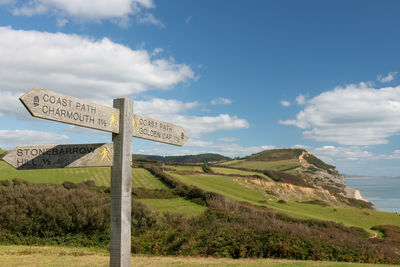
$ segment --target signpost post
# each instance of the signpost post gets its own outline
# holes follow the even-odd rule
[[[17,169],[35,169],[92,166],[111,166],[110,245],[110,266],[130,266],[131,242],[131,185],[132,173],[131,169],[132,153],[132,136],[173,145],[182,146],[188,139],[186,132],[181,126],[172,124],[133,113],[133,101],[125,97],[114,99],[113,107],[108,107],[73,97],[38,88],[34,88],[21,97],[20,100],[32,116],[94,129],[111,132],[113,143],[109,144],[52,145],[38,146],[18,146],[2,159]]]

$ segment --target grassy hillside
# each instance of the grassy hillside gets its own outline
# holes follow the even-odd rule
[[[259,171],[270,170],[288,172],[288,173],[295,174],[295,170],[294,169],[300,166],[298,159],[286,159],[284,160],[267,161],[243,160],[238,160],[228,161],[220,164],[220,165],[227,166],[235,168],[241,168],[249,170],[261,170]]]
[[[278,198],[272,198],[264,184],[278,184],[263,179],[220,174],[186,173],[170,170],[166,175],[161,168],[144,162],[139,169],[135,167],[137,187],[147,186],[148,190],[139,189],[132,203],[133,243],[133,252],[160,255],[207,255],[235,257],[273,257],[371,262],[378,258],[380,262],[400,262],[400,258],[389,251],[386,247],[368,239],[368,234],[359,228],[347,228],[340,224],[311,220],[300,220],[283,214],[290,214],[297,218],[329,220],[342,223],[347,226],[357,226],[371,232],[371,227],[377,225],[400,225],[400,215],[356,208],[323,206],[318,202],[304,203],[292,201],[283,201]],[[89,238],[105,247],[106,242],[103,236],[108,228],[109,195],[83,184],[68,189],[64,186],[50,185],[28,185],[17,181],[2,183],[2,203],[8,203],[11,196],[15,198],[8,207],[0,209],[2,213],[11,216],[0,216],[1,227],[10,231],[0,235],[2,242],[9,244],[19,242],[18,229],[24,229],[29,226],[28,239],[23,240],[21,244],[29,242],[31,232],[39,242],[63,244],[87,244],[86,239],[81,239],[81,234],[87,235],[87,229],[93,229]],[[183,213],[184,217],[175,214],[162,216],[148,210],[145,206],[160,213],[171,212]],[[53,227],[70,221],[74,223],[71,229]],[[53,239],[49,241],[40,239],[39,234],[44,231]],[[76,234],[72,239],[62,239],[72,228]],[[26,218],[13,225],[8,222],[14,218]],[[88,220],[81,220],[79,215],[87,212]],[[255,208],[247,203],[266,207],[266,209]],[[270,213],[269,208],[279,211],[281,214]],[[294,186],[280,183],[283,189]],[[50,221],[46,219],[50,214],[56,219]],[[165,187],[160,180],[171,187]],[[51,206],[54,210],[44,208]],[[25,212],[33,210],[33,214]],[[39,217],[45,219],[38,222]],[[92,208],[97,212],[91,213]],[[200,216],[187,218],[192,215]]]
[[[269,180],[270,180],[270,178],[262,173],[262,172],[249,171],[238,169],[227,168],[221,167],[213,167],[211,168],[214,173],[221,174],[228,174],[226,175],[235,174],[247,176],[250,176],[257,175],[265,178]]]
[[[165,168],[170,169],[172,169],[178,171],[188,171],[199,172],[203,172],[203,170],[201,166],[195,165],[165,165]]]
[[[222,174],[259,175],[260,173],[220,167],[212,167],[215,173],[221,173],[221,175],[198,174],[188,175],[178,174],[171,171],[167,173],[187,184],[196,186],[204,190],[221,194],[232,200],[249,202],[258,205],[263,205],[272,208],[277,211],[285,213],[301,218],[311,218],[341,222],[349,226],[359,226],[369,231],[372,226],[380,224],[396,225],[400,225],[400,216],[393,213],[388,213],[384,212],[345,207],[325,207],[318,205],[289,202],[285,204],[278,203],[277,199],[270,200],[269,194],[259,189],[253,187],[245,186],[235,181],[235,176],[226,176]],[[20,178],[33,183],[48,183],[61,184],[66,181],[79,182],[87,180],[94,180],[96,185],[109,186],[110,182],[110,168],[105,167],[85,168],[48,169],[40,170],[15,170],[4,162],[0,162],[0,180],[9,180],[15,178]],[[196,215],[203,210],[203,207],[182,199],[164,200],[166,199],[157,199],[155,200],[139,200],[147,205],[153,210],[162,212],[167,211],[173,212],[177,206],[181,206],[180,212],[187,214]],[[151,189],[168,189],[163,183],[146,170],[141,168],[133,168],[133,174],[132,185],[135,187],[141,187]],[[295,161],[275,161],[275,165],[270,162],[262,162],[270,168],[283,168],[295,164]],[[200,166],[167,165],[169,168],[177,170],[202,171]],[[250,163],[261,164],[261,162],[252,162],[234,161],[235,165],[247,166],[243,164]],[[248,169],[253,169],[256,165],[252,165]]]
[[[204,174],[188,175],[183,175],[169,172],[169,174],[181,181],[187,184],[192,185],[207,191],[218,193],[225,196],[229,199],[237,201],[247,201],[258,205],[260,201],[265,201],[266,198],[262,192],[251,188],[247,188],[234,181],[234,177],[229,176],[215,175]]]
[[[137,200],[146,205],[150,209],[162,213],[170,212],[182,214],[186,216],[195,216],[199,215],[203,213],[205,209],[205,207],[194,203],[189,201],[182,198],[174,198],[172,199],[139,199]]]
[[[210,153],[207,153],[203,154],[194,155],[172,156],[164,156],[166,157],[150,155],[136,154],[133,155],[133,159],[145,160],[149,160],[154,161],[154,160],[159,161],[166,163],[178,163],[189,164],[198,163],[211,162],[224,161],[231,160],[231,158],[223,156],[218,154]]]
[[[0,148],[0,159],[3,155],[4,154],[9,151],[5,150],[4,150]]]
[[[303,149],[275,149],[271,150],[267,150],[254,154],[251,155],[245,158],[248,160],[263,161],[272,161],[283,160],[298,159],[301,154],[306,150]]]
[[[225,196],[231,200],[249,202],[256,205],[260,205],[268,207],[280,212],[294,216],[298,218],[327,220],[342,223],[347,226],[358,226],[370,232],[374,232],[370,228],[379,224],[396,225],[400,225],[400,216],[394,213],[383,212],[367,209],[362,209],[343,206],[340,207],[324,206],[312,204],[293,202],[286,202],[280,203],[281,201],[275,199],[271,200],[266,192],[264,192],[257,188],[244,186],[234,180],[234,177],[218,175],[197,174],[193,175],[183,175],[170,172],[169,174],[181,181],[187,184],[195,186],[207,191],[218,193]]]
[[[31,183],[46,183],[61,184],[66,181],[77,183],[87,180],[93,180],[99,186],[110,186],[110,168],[108,167],[73,168],[53,169],[27,170],[17,170],[4,162],[0,161],[0,180],[10,180],[16,178],[23,179]],[[141,168],[132,168],[132,186],[137,187],[142,187],[152,189],[162,189],[168,188],[161,182],[146,170]]]

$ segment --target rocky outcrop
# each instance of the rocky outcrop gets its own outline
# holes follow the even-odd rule
[[[310,153],[305,150],[299,157],[300,166],[297,171],[305,178],[314,182],[315,185],[319,185],[323,187],[328,186],[337,190],[344,196],[348,198],[353,198],[359,200],[367,201],[362,196],[359,190],[354,189],[346,186],[344,176],[337,171],[336,167],[324,163]]]
[[[334,166],[328,165],[324,163],[318,159],[310,153],[305,150],[299,157],[300,168],[299,166],[297,171],[308,179],[316,181],[320,181],[327,184],[332,185],[345,185],[345,180],[343,175],[338,172]],[[312,163],[315,162],[315,164]]]
[[[360,200],[367,201],[367,200],[363,198],[359,190],[353,188],[347,187],[346,186],[344,190],[345,192],[345,196],[356,199]]]

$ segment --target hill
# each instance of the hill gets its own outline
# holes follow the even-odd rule
[[[4,150],[0,148],[0,159],[9,151],[5,150]]]
[[[277,181],[283,181],[297,185],[307,186],[328,190],[332,195],[341,196],[363,200],[359,191],[346,186],[343,175],[338,172],[336,167],[324,162],[304,149],[274,149],[272,150],[267,150],[236,160],[227,161],[219,164],[221,166],[257,171],[261,171]]]
[[[298,159],[301,154],[306,151],[303,149],[274,149],[270,150],[265,150],[261,152],[253,154],[249,156],[242,158],[251,161],[272,161],[283,160]]]
[[[207,153],[203,154],[194,155],[172,156],[161,156],[151,155],[137,154],[133,154],[133,160],[138,160],[159,161],[164,163],[168,163],[191,164],[202,163],[215,162],[226,161],[231,160],[231,158],[217,154],[211,153]]]
[[[163,255],[193,255],[235,257],[263,257],[349,261],[399,263],[398,255],[391,252],[400,248],[399,232],[400,218],[397,214],[372,210],[367,202],[345,196],[343,191],[328,185],[333,181],[316,179],[311,175],[333,175],[340,176],[335,167],[325,163],[304,150],[287,149],[261,152],[238,160],[227,159],[223,162],[203,164],[159,163],[143,160],[133,162],[132,201],[132,247],[136,253]],[[0,180],[7,180],[0,183],[0,229],[0,243],[40,244],[47,243],[99,246],[103,247],[108,244],[107,235],[109,213],[109,168],[85,168],[15,171],[4,162],[0,162]],[[14,177],[25,179],[37,184],[31,184]],[[51,207],[52,211],[45,209],[36,207]],[[203,157],[187,156],[198,160]],[[48,221],[50,214],[54,220]],[[83,182],[88,179],[96,182]]]

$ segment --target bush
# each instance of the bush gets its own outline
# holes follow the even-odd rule
[[[400,264],[400,257],[393,248],[398,247],[398,243],[393,243],[400,233],[399,226],[376,226],[375,229],[382,231],[387,242],[367,238],[369,234],[361,228],[347,227],[342,224],[327,221],[298,219],[290,216],[269,211],[265,208],[227,200],[223,195],[189,187],[181,183],[175,189],[186,193],[186,197],[195,202],[205,201],[207,210],[200,216],[187,218],[176,214],[168,214],[161,216],[149,210],[142,203],[132,200],[131,224],[132,228],[132,252],[137,253],[168,255],[213,256],[234,258],[249,257],[265,257],[313,260],[346,261],[373,263],[385,263]],[[105,247],[109,244],[110,196],[89,188],[85,185],[79,183],[67,190],[64,185],[51,185],[29,184],[20,180],[14,180],[8,183],[0,183],[0,243],[24,244],[33,245],[57,244],[77,246],[100,246]]]
[[[202,165],[201,163],[201,167],[205,174],[206,173],[214,173],[212,169],[211,169],[207,163],[203,163]]]

